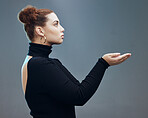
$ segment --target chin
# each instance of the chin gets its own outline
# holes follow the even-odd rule
[[[60,41],[53,43],[57,45],[58,45],[63,43],[63,39],[59,40]]]
[[[62,38],[59,42],[60,45],[63,41],[63,40]]]

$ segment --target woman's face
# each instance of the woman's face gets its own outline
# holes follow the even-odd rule
[[[52,44],[61,44],[63,42],[64,34],[64,29],[60,24],[60,22],[56,14],[55,13],[51,13],[46,16],[48,19],[48,20],[43,28],[44,30],[44,34],[46,38],[47,43]]]

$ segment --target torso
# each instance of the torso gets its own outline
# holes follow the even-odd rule
[[[22,66],[21,71],[21,72],[22,86],[24,94],[25,94],[27,81],[28,76],[27,67],[28,61],[33,57],[31,56],[26,56],[26,57]]]

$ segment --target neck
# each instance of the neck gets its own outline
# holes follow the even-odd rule
[[[52,46],[46,45],[44,45],[40,43],[41,44],[37,43],[32,43],[32,42],[28,44],[30,45],[29,48],[28,54],[29,56],[38,57],[48,57],[49,55],[52,51],[51,48],[52,50]]]
[[[39,44],[44,45],[52,46],[53,45],[47,42],[43,43],[44,42],[42,38],[42,41],[40,38],[36,38],[32,40],[31,43]]]

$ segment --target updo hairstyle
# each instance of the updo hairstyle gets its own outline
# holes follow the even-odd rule
[[[28,5],[20,11],[18,15],[18,18],[20,22],[24,24],[24,28],[27,34],[27,35],[31,41],[32,41],[35,36],[34,30],[35,26],[45,26],[46,21],[47,23],[48,18],[45,16],[53,12],[52,10],[48,9],[37,9],[37,8],[30,5]]]

